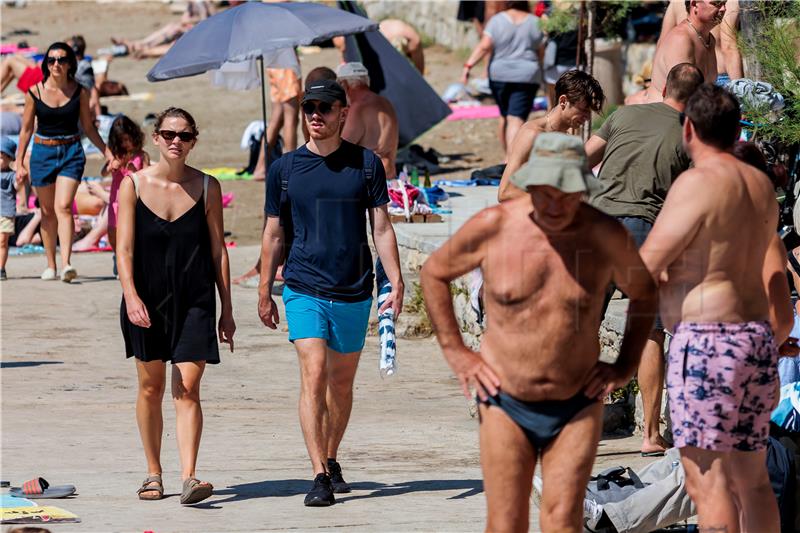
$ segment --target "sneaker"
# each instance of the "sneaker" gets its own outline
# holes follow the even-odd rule
[[[531,500],[537,507],[541,507],[542,491],[543,485],[541,477],[535,475],[533,479],[532,489],[531,496]]]
[[[594,500],[588,498],[584,498],[583,505],[584,525],[589,529],[599,528],[601,525],[600,521],[603,516],[603,506]]]
[[[304,500],[304,505],[312,507],[321,507],[333,505],[335,502],[330,476],[324,473],[321,473],[316,476],[314,480],[314,485],[311,491],[306,496]]]
[[[46,281],[50,281],[58,279],[57,273],[56,270],[49,267],[45,269],[41,275],[41,279]]]
[[[75,268],[68,264],[63,270],[61,274],[61,281],[66,282],[64,283],[69,283],[77,277],[77,272]]]
[[[334,493],[347,493],[351,492],[351,487],[344,481],[340,464],[334,459],[329,458],[327,461],[327,467],[329,472],[330,478]]]
[[[4,281],[8,279],[7,276],[6,270],[3,268],[1,269],[0,270],[0,281]]]

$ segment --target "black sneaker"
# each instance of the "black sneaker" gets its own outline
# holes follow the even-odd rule
[[[330,478],[334,493],[347,493],[351,492],[351,487],[344,481],[340,464],[333,459],[328,458],[327,467],[329,472]]]
[[[334,505],[335,501],[330,476],[327,474],[323,473],[317,475],[314,480],[314,485],[311,491],[306,496],[304,500],[304,506],[319,507]]]

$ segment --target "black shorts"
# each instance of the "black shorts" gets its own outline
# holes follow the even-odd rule
[[[500,111],[501,116],[505,117],[509,115],[527,120],[533,105],[533,101],[538,90],[539,84],[533,83],[501,82],[490,80],[490,88],[493,96],[496,101]]]

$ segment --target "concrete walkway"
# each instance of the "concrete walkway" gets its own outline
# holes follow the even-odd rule
[[[215,496],[194,508],[182,508],[177,501],[180,483],[174,431],[174,412],[167,391],[163,459],[167,498],[158,502],[140,502],[134,494],[145,475],[145,464],[135,420],[136,377],[133,362],[125,359],[119,327],[120,284],[111,277],[111,254],[87,254],[73,260],[81,275],[79,283],[41,282],[37,276],[44,266],[44,256],[11,257],[8,266],[10,280],[0,284],[2,357],[1,477],[16,484],[39,475],[56,484],[75,483],[80,495],[66,500],[40,500],[77,513],[84,522],[55,526],[54,531],[243,531],[340,529],[350,531],[481,531],[486,518],[477,443],[477,421],[468,416],[467,406],[433,339],[399,341],[399,375],[384,381],[378,375],[377,338],[368,338],[356,385],[354,414],[340,454],[346,477],[355,491],[338,499],[340,504],[328,509],[305,509],[301,503],[312,479],[296,413],[299,376],[294,353],[284,331],[267,331],[256,317],[257,291],[235,287],[236,354],[222,353],[223,364],[207,369],[203,389],[205,425],[197,475],[215,484]],[[618,464],[637,466],[644,464],[638,453],[638,438],[602,441],[595,469]],[[240,272],[253,263],[257,248],[232,249],[232,272]],[[532,506],[532,530],[538,530],[537,510]]]

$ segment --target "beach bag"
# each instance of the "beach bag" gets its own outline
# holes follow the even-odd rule
[[[605,470],[596,475],[591,477],[586,490],[586,498],[593,500],[598,504],[602,504],[621,501],[627,498],[636,491],[643,489],[647,486],[631,468],[617,466]]]

